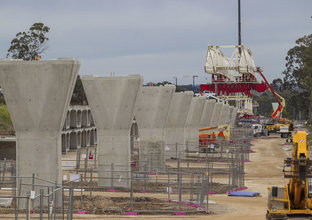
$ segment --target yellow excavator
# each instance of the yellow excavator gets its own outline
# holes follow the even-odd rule
[[[287,158],[284,162],[284,166],[283,170],[284,174],[284,178],[289,178],[289,183],[282,187],[268,187],[269,194],[268,199],[266,219],[270,220],[273,219],[288,219],[288,217],[304,217],[312,219],[312,160],[308,159],[306,132],[304,131],[298,131],[293,137],[293,142],[294,144],[292,152],[292,158]]]

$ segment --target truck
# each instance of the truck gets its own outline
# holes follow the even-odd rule
[[[260,124],[253,124],[251,127],[253,132],[253,136],[256,137],[262,136],[266,136],[268,135],[268,131],[265,126],[264,126]]]

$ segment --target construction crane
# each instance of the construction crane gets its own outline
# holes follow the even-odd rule
[[[271,115],[271,118],[273,119],[284,120],[282,119],[281,118],[282,113],[284,106],[285,108],[285,99],[276,93],[272,88],[268,82],[266,78],[262,72],[262,69],[258,67],[257,66],[257,71],[261,76],[264,80],[267,86],[277,101],[278,102],[278,106]],[[279,100],[281,99],[282,101]]]
[[[268,187],[269,193],[268,200],[268,204],[266,218],[269,219],[286,219],[290,216],[300,216],[304,215],[307,217],[312,218],[312,171],[311,167],[312,165],[312,161],[308,158],[307,147],[307,140],[305,131],[298,131],[293,137],[293,142],[294,144],[292,152],[292,158],[287,158],[284,162],[284,178],[289,178],[289,183],[282,187]]]
[[[267,123],[266,127],[269,133],[279,132],[281,133],[281,137],[285,137],[286,138],[290,136],[292,134],[289,132],[293,130],[293,123],[290,121],[286,120],[286,118],[282,118],[282,114],[283,110],[285,107],[285,99],[274,91],[268,82],[266,78],[262,72],[262,69],[259,67],[257,67],[257,71],[261,76],[265,82],[267,86],[273,95],[276,100],[278,104],[278,106],[273,112],[271,115],[272,123]],[[283,127],[283,129],[280,128]]]

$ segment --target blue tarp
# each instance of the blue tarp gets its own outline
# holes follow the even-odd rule
[[[233,196],[246,197],[253,197],[259,195],[259,194],[258,192],[244,191],[234,191],[236,192],[231,192],[227,195],[229,196]]]

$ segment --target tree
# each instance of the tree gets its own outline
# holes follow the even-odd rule
[[[7,57],[13,58],[16,59],[31,60],[35,60],[35,57],[37,57],[41,55],[47,48],[46,42],[50,39],[45,35],[49,32],[50,28],[42,23],[34,23],[30,28],[28,32],[21,32],[17,33],[15,38],[11,41],[11,45],[9,49],[8,50]]]
[[[88,104],[85,94],[85,93],[81,79],[80,75],[77,76],[79,77],[77,77],[73,93],[70,104],[73,105],[83,105]]]
[[[312,118],[312,34],[311,34],[300,38],[296,42],[297,45],[289,50],[287,54],[286,60],[287,62],[285,71],[283,71],[284,78],[284,82],[283,87],[286,89],[296,91],[300,94],[297,96],[297,100],[301,103],[304,103],[302,111],[307,111],[307,117]]]

